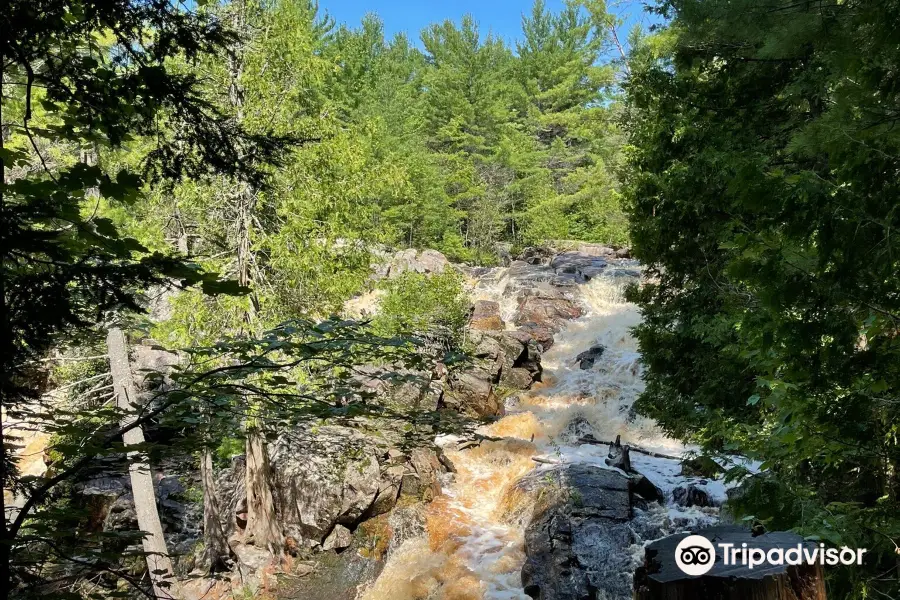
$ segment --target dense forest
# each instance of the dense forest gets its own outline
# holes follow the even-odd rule
[[[389,38],[374,11],[358,24],[339,23],[309,0],[107,0],[9,0],[2,7],[2,356],[0,587],[3,597],[204,598],[218,581],[214,597],[354,598],[311,583],[287,591],[265,579],[272,573],[327,573],[326,553],[378,562],[385,575],[355,582],[363,598],[580,598],[574,587],[552,593],[538,580],[531,531],[548,507],[539,494],[530,520],[513,511],[531,469],[564,464],[566,427],[511,434],[513,420],[537,419],[548,402],[524,412],[515,405],[565,376],[549,367],[571,338],[569,323],[595,315],[601,271],[630,280],[624,297],[641,318],[628,326],[641,358],[628,375],[640,381],[622,433],[647,418],[682,448],[685,460],[729,488],[728,497],[632,538],[633,546],[727,517],[756,531],[791,531],[811,541],[869,550],[863,566],[825,569],[828,598],[897,598],[900,584],[900,1],[664,0],[644,6],[609,7],[601,0],[569,0],[557,11],[540,1],[507,18],[521,22],[521,33],[510,44],[466,16]],[[436,523],[461,518],[439,498],[451,480],[466,481],[468,454],[502,452],[489,468],[514,474],[496,511],[523,554],[509,559],[519,595],[501,595],[452,561],[467,534],[457,526],[435,543]],[[392,589],[392,561],[408,560],[395,516],[416,505],[442,572]],[[602,371],[614,347],[572,345],[578,370]],[[318,474],[341,464],[335,512],[319,523],[327,487]],[[678,504],[677,494],[656,481],[634,506]],[[653,14],[654,27],[628,29],[629,12]],[[135,518],[128,527],[115,524],[125,494]],[[592,392],[622,402],[626,384]],[[451,450],[435,445],[436,436],[462,440]],[[637,480],[628,461],[613,465]],[[179,524],[165,520],[177,504]]]

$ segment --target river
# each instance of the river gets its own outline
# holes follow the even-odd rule
[[[634,415],[631,406],[643,389],[640,356],[630,329],[641,321],[637,308],[623,299],[627,271],[611,264],[601,275],[571,289],[585,311],[583,316],[566,324],[542,359],[543,379],[529,391],[507,400],[506,415],[478,432],[503,439],[460,451],[454,449],[458,440],[448,436],[437,439],[458,471],[443,486],[443,494],[427,507],[425,535],[407,541],[391,551],[384,571],[375,582],[360,592],[361,600],[528,600],[519,576],[525,559],[524,534],[533,509],[534,498],[520,493],[514,484],[532,471],[552,468],[552,463],[586,463],[606,468],[607,446],[579,444],[577,439],[588,433],[602,441],[621,436],[623,442],[672,456],[681,456],[688,448],[665,436],[650,420]],[[655,531],[662,535],[702,522],[715,522],[716,508],[684,508],[673,503],[672,490],[685,482],[679,461],[631,452],[632,465],[667,494],[665,506],[654,503],[633,517],[644,521],[634,531]],[[476,299],[498,300],[507,324],[515,310],[515,291],[502,269],[479,281],[474,292]],[[605,349],[590,369],[581,369],[575,356],[599,344]],[[635,533],[632,568],[639,566],[647,540]],[[703,486],[711,497],[721,500],[726,489],[721,482],[707,481]]]

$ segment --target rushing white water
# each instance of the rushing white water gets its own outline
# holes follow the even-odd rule
[[[511,491],[519,478],[533,470],[551,468],[531,460],[536,457],[555,462],[582,462],[606,468],[607,446],[578,444],[577,439],[589,432],[602,441],[621,436],[624,442],[677,457],[687,449],[662,434],[652,421],[632,415],[632,404],[642,389],[640,356],[629,330],[641,320],[635,306],[623,300],[624,277],[615,277],[615,267],[610,267],[607,273],[571,290],[586,310],[584,315],[556,334],[553,347],[543,355],[544,382],[508,403],[506,417],[481,429],[481,433],[506,439],[462,451],[453,450],[455,439],[438,439],[459,471],[444,488],[444,494],[427,507],[426,536],[410,540],[392,552],[381,576],[361,594],[362,600],[398,600],[427,599],[456,600],[526,600],[519,573],[525,560],[524,531],[530,511]],[[670,503],[665,507],[656,506],[634,517],[654,522],[652,530],[668,532],[677,527],[715,519],[715,509],[682,509]],[[632,452],[632,465],[671,497],[672,488],[684,483],[679,462]],[[504,320],[509,323],[516,306],[513,284],[504,269],[474,291],[477,298],[499,300]],[[591,369],[581,370],[574,357],[599,343],[606,349]],[[724,496],[724,487],[716,481],[705,484],[710,496]],[[642,553],[641,539],[633,549],[635,567]]]

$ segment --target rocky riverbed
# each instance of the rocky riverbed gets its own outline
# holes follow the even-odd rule
[[[274,476],[271,487],[289,554],[279,563],[269,553],[242,543],[246,498],[242,455],[217,476],[224,529],[234,554],[234,572],[214,580],[195,577],[184,587],[190,597],[222,596],[240,590],[314,600],[631,598],[631,578],[646,542],[700,523],[714,523],[726,487],[697,464],[684,467],[680,458],[687,449],[661,435],[652,422],[633,415],[632,404],[642,388],[640,358],[628,329],[640,321],[635,308],[623,300],[623,287],[639,280],[640,268],[625,252],[588,244],[562,253],[531,249],[514,262],[499,268],[454,267],[439,253],[406,251],[390,256],[374,275],[387,278],[406,271],[433,273],[447,268],[459,268],[469,281],[473,307],[466,335],[473,359],[463,370],[415,373],[414,383],[391,387],[375,377],[367,385],[392,401],[426,410],[445,409],[485,423],[474,434],[449,435],[411,445],[388,429],[334,425],[282,433],[267,446]],[[159,470],[159,507],[180,574],[187,575],[195,568],[201,509],[188,492],[191,475],[176,477],[165,468]],[[98,481],[83,490],[96,507],[95,521],[101,528],[129,529],[135,527],[127,479]],[[377,310],[377,298],[350,302],[354,310]],[[624,455],[621,447],[603,443],[616,438],[640,449]]]

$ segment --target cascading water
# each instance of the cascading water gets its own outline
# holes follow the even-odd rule
[[[525,558],[524,531],[534,499],[516,497],[515,485],[524,475],[553,467],[553,463],[586,463],[606,468],[607,446],[579,444],[577,439],[589,433],[601,441],[621,436],[623,443],[679,457],[687,448],[664,436],[652,421],[633,415],[632,404],[642,389],[640,357],[630,330],[641,319],[635,306],[623,300],[624,285],[629,279],[612,264],[601,275],[571,289],[587,311],[554,336],[554,346],[543,355],[544,381],[507,403],[507,415],[478,431],[500,441],[486,441],[474,448],[455,450],[457,439],[438,438],[457,470],[439,498],[426,507],[426,534],[407,541],[392,551],[380,577],[360,593],[361,600],[401,600],[424,599],[457,600],[527,600],[520,574]],[[672,503],[672,489],[686,481],[680,474],[680,461],[632,453],[632,464],[668,496],[667,507],[653,505],[634,517],[645,521],[640,531],[655,531],[662,535],[699,521],[716,521],[716,509],[681,508]],[[475,289],[476,298],[500,301],[504,321],[510,323],[516,307],[516,292],[505,270],[496,270]],[[591,368],[581,369],[575,356],[597,345],[604,349]],[[704,483],[709,496],[724,496],[724,486],[714,481]],[[642,556],[642,539],[638,539],[631,551],[635,568]]]

